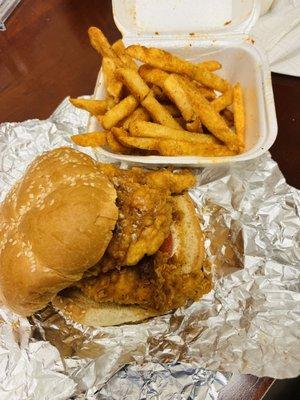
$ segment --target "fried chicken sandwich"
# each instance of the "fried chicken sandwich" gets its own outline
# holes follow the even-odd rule
[[[139,321],[171,311],[199,298],[210,290],[210,280],[202,268],[204,254],[203,239],[194,205],[186,190],[195,184],[195,177],[188,171],[174,173],[169,170],[146,171],[141,168],[121,169],[113,165],[98,163],[86,155],[70,148],[60,148],[43,154],[30,165],[21,181],[17,182],[2,204],[0,210],[0,300],[11,309],[21,315],[28,316],[41,309],[50,302],[66,316],[77,322],[91,326],[106,326]]]

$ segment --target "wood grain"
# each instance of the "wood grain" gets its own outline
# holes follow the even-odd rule
[[[218,400],[258,400],[262,399],[265,394],[268,390],[274,381],[272,378],[266,378],[268,377],[260,378],[256,377],[252,375],[247,375],[235,374],[231,379],[227,385],[222,389],[219,395]]]
[[[48,117],[63,98],[68,95],[75,96],[92,93],[100,64],[99,56],[90,47],[86,33],[88,27],[92,25],[99,26],[112,42],[121,36],[113,21],[110,0],[91,0],[87,1],[77,0],[23,0],[7,22],[7,32],[0,32],[0,122],[13,121],[21,121],[31,118],[43,119]],[[298,78],[273,74],[273,84],[279,130],[277,141],[271,149],[272,156],[278,163],[289,184],[300,187],[300,159],[299,155],[300,143],[300,79]],[[273,381],[269,378],[259,378],[249,375],[236,375],[224,389],[220,396],[220,400],[260,400]]]
[[[299,189],[300,187],[300,133],[300,109],[299,105],[300,99],[300,78],[282,75],[272,73],[272,79],[278,125],[278,135],[276,140],[270,150],[273,158],[278,164],[288,183],[293,186]]]
[[[43,119],[48,117],[60,102],[68,95],[77,96],[92,93],[99,68],[100,62],[99,56],[90,46],[87,34],[87,30],[90,25],[100,26],[111,40],[115,40],[121,36],[112,19],[111,1],[104,1],[90,0],[84,2],[80,0],[49,0],[45,1],[33,0],[23,0],[7,22],[7,31],[0,33],[0,122],[9,121],[21,121],[31,118]]]
[[[110,40],[114,41],[121,36],[112,19],[111,0],[91,0],[84,2],[80,0],[50,0],[46,1],[30,0],[23,0],[7,22],[7,31],[0,33],[0,122],[9,121],[20,121],[30,118],[47,118],[63,98],[68,95],[75,96],[92,93],[100,62],[99,57],[90,47],[86,33],[88,26],[95,25],[101,27]],[[300,79],[281,75],[273,74],[273,86],[278,120],[279,132],[277,140],[271,149],[272,156],[278,163],[289,184],[300,188],[300,157],[298,156],[300,147],[300,111],[299,103],[300,95]]]

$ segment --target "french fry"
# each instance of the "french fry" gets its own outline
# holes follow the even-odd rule
[[[179,140],[188,142],[192,143],[219,144],[219,141],[211,135],[206,134],[194,133],[188,131],[184,131],[180,126],[180,129],[176,129],[150,122],[136,121],[131,123],[129,129],[131,135],[138,137],[170,139]]]
[[[213,100],[217,97],[216,96],[213,90],[211,89],[210,89],[203,87],[198,87],[198,91],[208,100]]]
[[[214,71],[218,70],[222,68],[222,66],[218,61],[212,60],[208,60],[210,61],[203,61],[199,63],[195,64],[198,66],[206,69],[210,71]]]
[[[172,104],[163,104],[163,106],[170,114],[171,115],[174,117],[180,117],[180,112],[176,106]]]
[[[114,99],[118,100],[120,97],[123,85],[120,79],[119,80],[116,74],[116,64],[114,60],[108,57],[103,57],[102,64],[106,87],[106,89],[109,95],[111,95]]]
[[[234,118],[234,122],[236,134],[240,144],[240,151],[244,150],[245,144],[245,137],[244,139],[245,131],[245,116],[244,103],[242,90],[241,85],[238,83],[234,86],[233,91],[233,102]]]
[[[149,138],[143,138],[131,137],[127,135],[121,134],[122,135],[118,135],[118,140],[125,146],[131,147],[132,148],[136,148],[144,150],[156,150],[159,141],[157,139]]]
[[[150,120],[150,116],[146,109],[140,106],[130,115],[123,121],[122,126],[123,128],[128,130],[131,123],[131,122],[139,120],[140,121],[148,121]]]
[[[160,101],[161,102],[166,102],[170,100],[168,98],[159,86],[153,85],[151,86],[151,90],[156,99]]]
[[[132,58],[126,54],[125,49],[125,47],[123,41],[120,39],[119,39],[111,46],[114,51],[120,59],[125,67],[131,68],[132,69],[137,70],[138,68],[136,64]]]
[[[75,107],[83,109],[87,111],[91,114],[96,116],[99,115],[103,115],[107,110],[107,102],[104,100],[92,100],[76,98],[70,98],[69,100]]]
[[[138,69],[136,64],[132,58],[125,52],[125,47],[121,39],[117,41],[111,46],[109,42],[101,30],[95,27],[91,27],[88,29],[88,33],[92,47],[100,54],[104,57],[109,58],[116,66],[121,67],[127,67],[136,70]]]
[[[139,72],[143,79],[148,83],[150,83],[160,87],[160,88],[164,88],[164,81],[168,78],[169,74],[157,68],[152,67],[146,64],[144,64],[139,68]],[[198,90],[209,100],[214,100],[216,96],[213,90],[202,86],[202,85],[188,77],[177,74],[172,75],[178,76],[182,79],[188,82],[192,83],[197,86]]]
[[[233,111],[231,111],[227,108],[225,109],[220,113],[223,117],[228,126],[230,127],[234,126],[234,116],[232,112]]]
[[[154,67],[159,68],[165,71],[174,72],[180,74],[184,74],[208,87],[221,92],[224,92],[228,89],[229,85],[227,81],[209,71],[204,67],[189,62],[160,49],[146,47],[138,45],[132,45],[127,47],[126,51],[130,56]]]
[[[157,68],[154,68],[146,64],[143,64],[139,69],[139,73],[142,78],[148,83],[154,84],[155,85],[161,88],[163,88],[164,83],[165,79],[167,79],[169,75],[169,74]]]
[[[185,119],[182,117],[175,117],[176,122],[180,125],[181,129],[185,129],[186,123]]]
[[[225,146],[223,145],[209,145],[204,143],[200,144],[191,143],[172,139],[160,139],[135,137],[131,137],[123,135],[119,139],[123,145],[129,146],[135,148],[151,151],[156,151],[162,155],[167,156],[182,156],[186,155],[203,156],[228,156],[236,154]]]
[[[112,46],[101,30],[91,26],[88,31],[91,44],[103,58],[103,71],[105,79],[106,93],[106,100],[69,99],[72,104],[89,112],[96,117],[106,131],[71,136],[74,143],[84,146],[108,146],[113,152],[123,154],[146,154],[150,151],[165,156],[195,155],[208,157],[233,155],[244,150],[245,114],[242,89],[239,84],[232,87],[229,82],[214,73],[223,66],[218,61],[212,60],[200,62],[191,62],[160,49],[134,45],[125,48],[123,41],[118,39]],[[135,60],[143,61],[144,65],[138,67]],[[217,92],[222,94],[216,98]]]
[[[106,138],[107,144],[112,151],[116,153],[126,154],[129,153],[128,148],[128,147],[123,146],[117,139],[114,133],[115,129],[116,130],[120,128],[112,128],[112,130],[106,132]]]
[[[176,75],[171,73],[163,82],[163,88],[165,92],[168,96],[176,105],[180,111],[185,121],[191,121],[195,119],[195,115],[192,104],[188,95],[184,89],[180,84]]]
[[[114,98],[109,94],[107,92],[105,100],[107,104],[107,111],[114,107],[119,101],[119,99],[116,99]]]
[[[196,117],[194,121],[186,123],[186,130],[190,132],[194,132],[203,133],[203,131],[201,121],[199,117]]]
[[[213,157],[228,156],[236,154],[223,145],[214,145],[200,144],[191,143],[183,141],[178,141],[170,139],[164,139],[159,142],[157,146],[157,150],[161,155],[168,156],[198,156]]]
[[[138,72],[128,68],[119,68],[117,71],[123,82],[133,95],[141,102],[143,101],[146,96],[150,93],[150,89],[139,74]]]
[[[203,68],[203,69],[198,67],[198,68],[190,71],[187,75],[191,77],[192,79],[197,81],[206,86],[209,88],[211,88],[220,92],[224,92],[228,90],[229,84],[227,81],[211,72]]]
[[[141,103],[144,108],[146,108],[151,115],[154,121],[166,126],[177,129],[181,129],[181,127],[178,123],[172,116],[155,98],[152,93],[149,93]]]
[[[98,118],[99,121],[105,129],[109,130],[113,127],[117,125],[120,121],[128,116],[137,108],[139,103],[138,102],[135,98],[135,97],[131,95],[129,96],[128,96],[117,104],[103,115],[102,118]]]
[[[184,87],[190,97],[195,113],[199,116],[202,123],[212,134],[227,145],[230,150],[237,151],[239,148],[239,143],[236,135],[230,130],[225,121],[220,115],[213,107],[210,103],[199,91],[195,90],[192,85],[184,84]]]
[[[119,140],[121,136],[125,136],[128,137],[129,135],[128,131],[126,130],[122,127],[116,127],[112,128],[111,132],[112,132],[116,139],[117,140],[120,142],[120,140]]]
[[[186,76],[185,76],[177,74],[176,75],[181,81],[186,83],[194,88],[194,90],[198,90],[203,96],[209,100],[214,100],[216,97],[214,90],[208,88],[203,86],[198,82]]]
[[[132,146],[131,143],[131,138],[126,130],[122,128],[113,128],[113,133],[115,137],[116,140],[127,149],[125,154],[132,154],[133,151],[131,150],[135,149],[139,149],[140,148],[137,146]],[[147,148],[144,149],[142,146],[140,149],[143,150],[147,150]]]
[[[118,57],[117,55],[111,47],[111,46],[107,39],[101,30],[95,27],[90,27],[88,30],[89,39],[92,46],[98,53],[102,55],[102,57],[108,57],[112,59],[116,62],[117,65],[122,66],[122,62],[121,61]]]
[[[144,64],[139,68],[139,72],[142,77],[148,82],[156,85],[162,88],[167,95],[176,105],[180,111],[183,117],[187,121],[192,121],[196,118],[190,101],[188,96],[178,83],[177,80],[177,74],[169,74],[157,68],[154,68],[148,65]]]
[[[105,132],[90,132],[92,133],[87,133],[79,134],[71,136],[72,141],[76,144],[83,147],[100,147],[106,145],[106,136]]]
[[[114,42],[111,46],[112,48],[115,52],[117,55],[117,52],[124,52],[125,50],[125,46],[122,39],[118,39],[118,40]]]
[[[228,106],[232,104],[233,98],[233,92],[231,88],[224,93],[220,96],[211,102],[212,105],[217,112],[219,112],[226,108]]]

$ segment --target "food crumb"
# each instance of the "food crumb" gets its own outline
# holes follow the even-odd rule
[[[233,20],[229,20],[225,22],[224,25],[224,26],[229,25],[232,21]]]

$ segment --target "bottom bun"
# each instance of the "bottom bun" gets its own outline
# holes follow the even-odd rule
[[[119,325],[127,323],[135,323],[161,314],[151,310],[147,310],[135,305],[120,305],[113,303],[98,303],[89,299],[78,289],[69,289],[67,295],[57,296],[52,302],[53,306],[61,312],[63,316],[71,319],[83,325],[95,327],[101,327]]]
[[[145,309],[137,305],[122,305],[114,303],[99,303],[92,300],[82,293],[80,289],[74,288],[70,288],[65,290],[52,301],[53,305],[65,316],[84,325],[96,327],[119,325],[127,323],[135,323],[156,316],[164,314],[154,310]],[[201,269],[205,255],[204,253],[203,236],[193,202],[188,194],[173,196],[173,211],[175,214],[175,218],[171,226],[172,242],[172,250],[171,255],[179,260],[182,275],[189,274]],[[210,281],[206,278],[202,295],[206,293],[210,290]],[[190,300],[187,297],[186,301]]]

